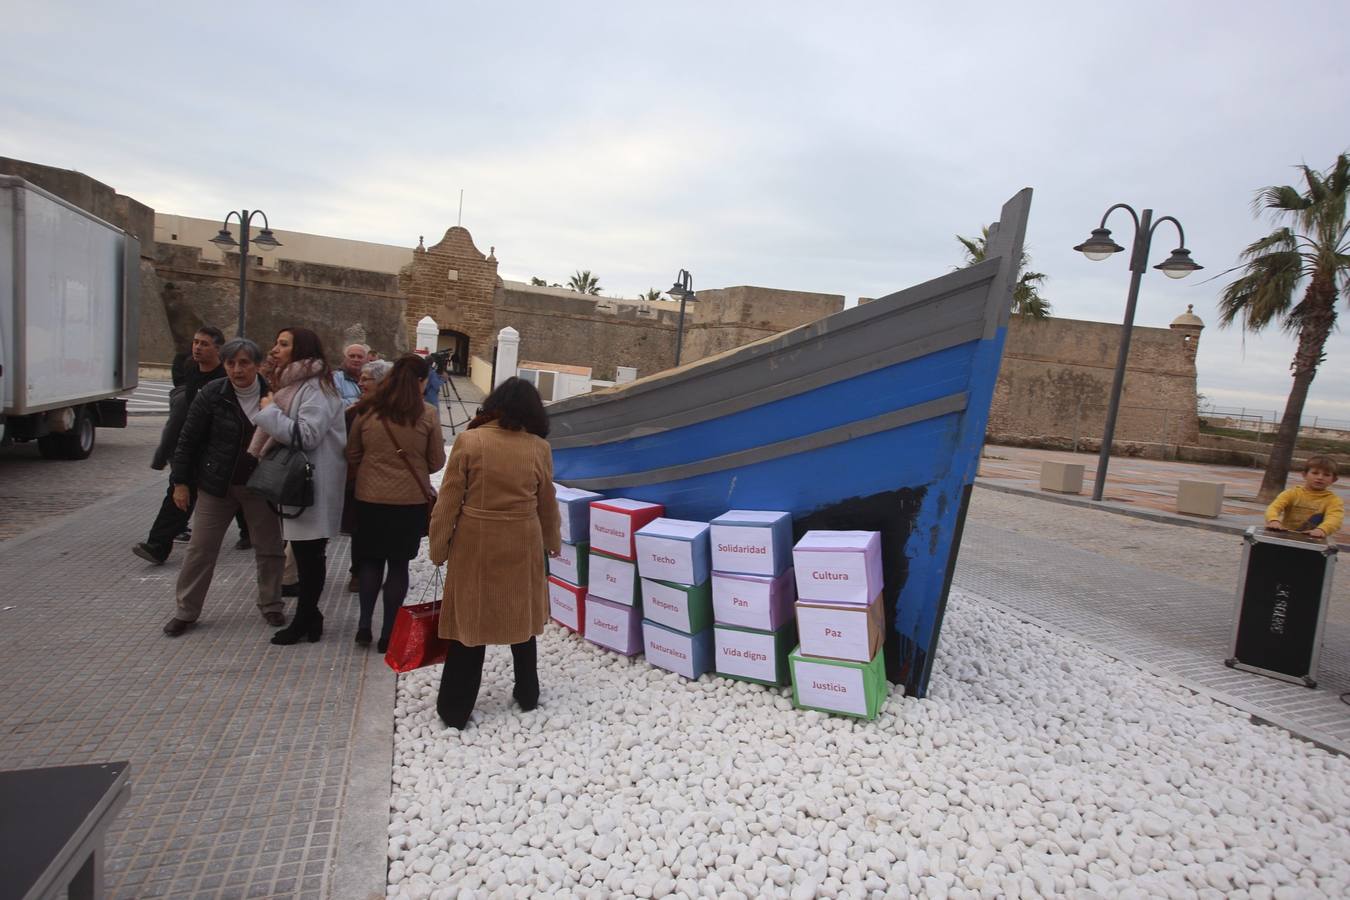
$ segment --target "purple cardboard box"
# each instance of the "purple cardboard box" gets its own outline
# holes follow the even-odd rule
[[[643,652],[642,622],[640,608],[615,603],[589,596],[584,605],[585,619],[584,637],[589,641],[625,656],[632,656]]]
[[[713,572],[712,579],[714,621],[718,623],[765,631],[774,631],[794,617],[794,602],[796,598],[796,588],[793,570],[789,568],[777,577]]]

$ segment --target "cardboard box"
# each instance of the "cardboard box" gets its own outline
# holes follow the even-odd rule
[[[731,510],[712,520],[710,524],[711,564],[713,570],[719,572],[773,576],[780,575],[792,565],[792,520],[789,513],[772,511]]]
[[[589,541],[590,502],[603,499],[602,495],[594,492],[571,488],[554,483],[555,492],[559,510],[561,538],[564,543],[576,543]]]
[[[696,586],[682,585],[641,578],[642,608],[647,619],[686,634],[692,634],[706,630],[713,622],[710,582],[706,581]]]
[[[796,598],[796,587],[793,571],[790,567],[777,577],[726,573],[714,571],[711,578],[714,622],[723,624],[768,631],[775,630],[795,617],[794,602]]]
[[[811,709],[829,713],[874,719],[889,691],[883,656],[880,650],[870,661],[863,663],[823,659],[803,655],[799,649],[790,654],[794,705],[802,709]]]
[[[800,650],[803,655],[867,663],[880,649],[884,639],[884,608],[880,594],[866,607],[798,601],[796,607]]]
[[[585,618],[584,637],[591,642],[626,656],[633,656],[643,651],[643,645],[640,610],[635,607],[618,604],[588,596],[585,605]]]
[[[592,549],[589,557],[588,586],[592,596],[629,606],[640,604],[641,590],[635,562],[616,558]]]
[[[770,685],[784,685],[788,683],[789,675],[788,657],[796,642],[796,622],[788,622],[777,630],[770,632],[714,624],[714,663],[717,673],[728,677]]]
[[[821,601],[865,606],[882,591],[883,584],[880,533],[871,531],[808,531],[794,547],[793,560],[799,601]]]
[[[647,662],[692,680],[712,670],[713,650],[713,633],[711,627],[694,634],[687,634],[672,630],[646,619],[643,624],[644,651]]]
[[[584,626],[586,589],[572,585],[556,577],[548,577],[550,616],[555,622],[577,633],[581,633]]]
[[[548,557],[548,570],[550,574],[571,584],[584,587],[587,583],[589,555],[589,547],[587,543],[572,544],[564,543],[558,557]]]
[[[662,515],[664,511],[663,505],[621,498],[592,501],[590,505],[590,543],[592,548],[622,559],[635,560],[635,549],[634,536],[641,527]]]
[[[705,584],[711,571],[709,564],[709,527],[706,523],[666,518],[662,517],[645,524],[636,532],[635,541],[639,572],[642,577],[684,585]]]

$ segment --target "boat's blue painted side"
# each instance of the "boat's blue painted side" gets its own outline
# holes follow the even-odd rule
[[[554,449],[555,471],[562,481],[626,474],[700,460],[802,436],[967,390],[970,383],[973,362],[980,342],[970,342],[926,356],[737,413],[656,434],[594,446]]]
[[[885,600],[893,612],[895,629],[918,649],[921,662],[931,660],[946,576],[963,491],[974,471],[961,449],[971,412],[962,410],[828,446],[722,471],[606,492],[612,495],[663,503],[671,516],[705,521],[731,508],[784,509],[800,520],[853,498],[866,498],[908,487],[922,499],[904,548],[904,577]],[[803,436],[964,391],[992,392],[992,375],[987,390],[972,383],[977,371],[988,370],[987,360],[998,356],[1001,334],[995,340],[975,341],[729,416],[649,436],[597,446],[554,450],[555,474],[560,483],[573,483],[588,478],[625,475],[707,459],[726,453]],[[927,680],[927,664],[904,676],[910,693],[922,694]]]

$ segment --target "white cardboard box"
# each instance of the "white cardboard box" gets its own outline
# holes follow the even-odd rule
[[[550,574],[574,585],[585,586],[589,549],[587,544],[574,544],[562,543],[558,556],[548,558],[548,569]]]
[[[793,665],[794,688],[800,706],[832,710],[859,716],[867,715],[867,696],[863,671],[859,668],[849,668],[795,659]]]
[[[863,531],[808,531],[794,548],[793,557],[799,600],[854,604],[865,606],[883,590],[882,560],[879,532]]]
[[[780,511],[730,510],[710,522],[711,568],[719,572],[776,576],[791,566],[792,520],[789,513]]]
[[[559,510],[561,538],[563,542],[572,543],[583,542],[589,540],[589,505],[592,501],[602,499],[602,494],[564,486],[554,482],[555,494]]]
[[[692,586],[705,582],[709,575],[709,526],[702,522],[672,519],[661,517],[647,523],[636,532],[635,541],[639,572],[642,577]]]
[[[778,577],[714,572],[711,579],[715,622],[766,631],[775,630],[794,616],[793,605],[796,598],[795,581],[791,567]]]
[[[875,656],[884,638],[884,612],[880,595],[868,606],[798,602],[796,606],[800,651],[803,655],[866,663]]]
[[[627,560],[635,560],[634,535],[639,528],[662,514],[665,510],[662,505],[622,498],[607,500],[597,500],[590,503],[590,543],[592,548]]]
[[[630,606],[634,605],[641,598],[636,563],[592,552],[589,559],[588,588],[593,596]]]
[[[550,617],[562,625],[579,634],[582,630],[586,590],[566,583],[555,577],[550,577],[548,581],[549,587]]]
[[[708,628],[696,634],[687,634],[671,630],[650,621],[643,621],[644,655],[649,663],[691,679],[696,679],[712,669],[712,629]]]

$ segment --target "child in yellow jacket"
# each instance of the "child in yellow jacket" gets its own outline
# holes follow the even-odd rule
[[[1338,468],[1335,461],[1325,456],[1313,456],[1307,460],[1304,472],[1304,485],[1282,491],[1266,511],[1267,529],[1303,532],[1314,538],[1325,538],[1335,533],[1341,526],[1344,514],[1344,502],[1329,488],[1338,478]]]

